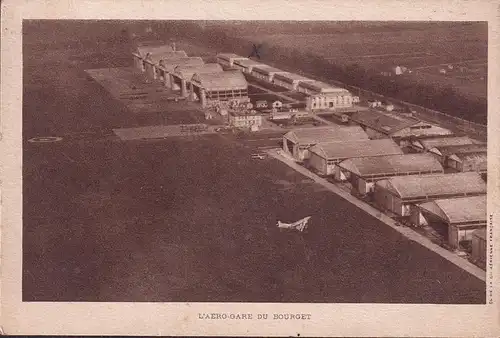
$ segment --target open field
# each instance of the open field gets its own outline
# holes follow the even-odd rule
[[[251,154],[267,147],[278,146],[281,133],[246,135],[211,135],[169,139],[125,142],[112,135],[112,129],[161,124],[176,124],[168,118],[183,110],[174,104],[161,115],[150,113],[135,114],[97,83],[87,77],[84,70],[111,67],[103,60],[96,60],[100,40],[89,41],[79,50],[62,43],[44,49],[44,41],[36,43],[38,30],[43,37],[47,27],[40,25],[28,37],[24,52],[23,157],[23,301],[172,301],[325,302],[430,303],[485,303],[485,283],[402,235],[275,159],[253,160]],[[304,235],[276,231],[276,220],[291,221],[307,215],[313,215],[310,232]],[[26,142],[31,136],[63,136],[61,142],[40,144]],[[120,63],[115,58],[113,67],[129,67],[132,60],[124,58]],[[120,55],[120,44],[108,46],[108,55]],[[84,55],[75,63],[74,55]]]

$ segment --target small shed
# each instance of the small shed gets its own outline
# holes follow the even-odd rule
[[[382,139],[378,140],[367,140],[340,142],[319,143],[309,148],[310,156],[308,163],[313,168],[319,173],[323,175],[330,175],[335,174],[336,180],[345,180],[345,176],[342,175],[336,164],[346,159],[352,158],[372,157],[390,155],[399,155],[404,153],[391,139]]]
[[[374,187],[374,201],[378,206],[395,214],[401,216],[409,216],[411,206],[423,202],[436,199],[440,199],[471,196],[484,195],[487,191],[486,185],[479,173],[471,172],[465,173],[458,173],[438,175],[406,176],[393,177],[388,179],[377,181]]]
[[[300,162],[309,157],[308,149],[312,146],[321,142],[333,142],[361,140],[368,140],[367,134],[358,126],[352,126],[330,125],[331,126],[304,128],[295,129],[287,133],[283,137],[283,150],[293,156],[296,160]]]
[[[375,182],[392,177],[431,174],[438,174],[444,172],[443,168],[439,162],[431,155],[427,154],[405,154],[401,155],[393,155],[347,159],[339,163],[338,166],[342,173],[352,183],[352,193],[363,196],[373,191]]]
[[[447,233],[448,243],[454,248],[459,248],[462,241],[472,241],[472,234],[475,230],[486,227],[487,217],[487,213],[486,209],[487,203],[486,195],[445,199],[439,199],[417,204],[411,208],[410,216],[410,220],[415,226],[429,225],[435,228],[438,232]]]

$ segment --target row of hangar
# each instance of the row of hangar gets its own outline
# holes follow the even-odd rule
[[[201,103],[202,107],[216,106],[223,102],[236,101],[242,103],[249,102],[248,87],[245,75],[250,75],[255,78],[287,89],[287,90],[305,94],[306,98],[306,110],[313,111],[333,110],[352,108],[355,103],[359,102],[359,97],[352,95],[348,90],[334,86],[296,74],[281,70],[236,54],[225,53],[217,54],[217,63],[205,63],[201,57],[188,56],[185,51],[177,50],[173,47],[168,45],[138,45],[132,54],[134,59],[134,66],[146,74],[149,79],[162,81],[166,87],[180,91],[181,96]]]
[[[350,184],[352,194],[369,201],[388,214],[404,222],[417,226],[430,225],[446,230],[447,243],[457,249],[465,242],[470,244],[476,230],[485,228],[487,219],[486,198],[487,145],[465,136],[446,135],[422,136],[409,134],[405,137],[395,138],[374,138],[366,125],[331,125],[323,127],[297,129],[290,131],[283,136],[282,147],[285,153],[319,175]]]

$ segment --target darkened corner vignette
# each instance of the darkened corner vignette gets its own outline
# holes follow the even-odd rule
[[[486,304],[486,228],[487,22],[356,22],[24,20],[23,25],[23,263],[22,296],[24,302],[222,302],[333,303],[479,304]],[[309,313],[275,313],[303,318]],[[225,315],[206,313],[207,318]]]

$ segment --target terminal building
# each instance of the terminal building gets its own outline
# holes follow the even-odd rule
[[[300,81],[297,87],[297,91],[307,95],[306,106],[306,110],[334,110],[340,108],[349,108],[353,106],[353,96],[349,91],[343,88],[335,87],[319,81]]]
[[[375,182],[393,177],[402,176],[407,177],[416,175],[435,174],[439,174],[444,173],[443,167],[431,154],[404,154],[402,155],[393,155],[373,157],[355,158],[347,159],[337,164],[341,172],[352,185],[352,193],[356,195],[364,196],[374,191]]]
[[[176,66],[171,74],[173,83],[172,89],[180,88],[182,98],[188,96],[188,88],[191,80],[194,74],[201,74],[223,72],[222,66],[216,63],[208,63],[210,64],[194,65],[180,65]]]
[[[410,214],[410,222],[416,226],[428,225],[446,237],[449,245],[454,248],[459,248],[463,242],[472,242],[473,234],[476,230],[485,228],[487,224],[487,199],[485,194],[478,196],[444,199],[439,199],[417,204],[411,207]]]
[[[265,81],[271,83],[273,82],[273,79],[276,74],[280,74],[287,73],[284,71],[270,66],[264,65],[261,65],[253,67],[251,75],[257,78]]]
[[[315,80],[310,79],[300,75],[288,72],[284,72],[286,73],[276,73],[273,77],[272,81],[275,85],[283,87],[289,90],[290,91],[297,91],[297,90],[299,83],[304,82],[314,82]]]
[[[470,172],[466,173],[455,173],[439,175],[407,176],[394,177],[376,182],[374,189],[374,201],[378,206],[399,216],[409,216],[412,205],[425,202],[431,200],[483,195],[487,192],[486,184],[478,173]]]
[[[403,154],[402,149],[389,139],[382,139],[378,140],[369,140],[338,142],[319,143],[311,147],[309,150],[310,155],[308,163],[315,171],[322,175],[331,175],[335,174],[336,168],[336,164],[346,159],[351,158],[373,157],[391,155],[399,155]],[[336,176],[337,180],[345,180],[339,169]]]
[[[248,84],[242,73],[238,71],[221,71],[223,72],[207,73],[199,73],[194,74],[190,82],[190,92],[192,99],[201,103],[202,107],[210,107],[219,105],[222,102],[238,102],[242,103],[250,101],[248,94]]]
[[[301,162],[308,158],[309,158],[309,148],[319,143],[326,142],[337,142],[363,140],[368,140],[368,137],[364,131],[358,126],[348,126],[332,125],[330,126],[311,128],[305,128],[295,129],[287,133],[283,137],[283,150],[297,161]]]
[[[231,53],[221,53],[216,56],[217,63],[224,67],[225,68],[233,68],[234,66],[234,61],[239,60],[237,61],[246,60],[250,60],[246,57],[241,56]]]

